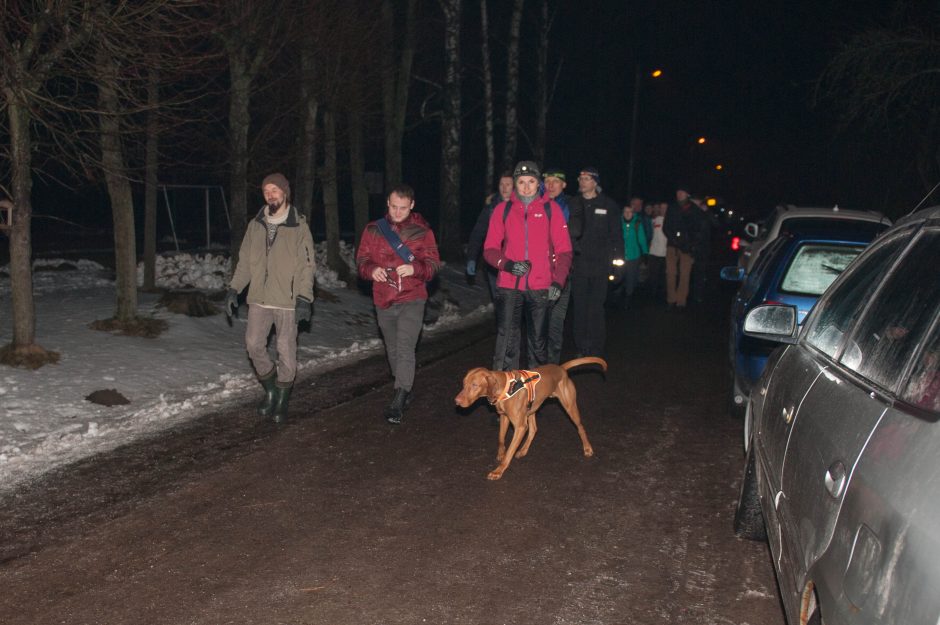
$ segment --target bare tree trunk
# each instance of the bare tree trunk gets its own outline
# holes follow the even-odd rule
[[[524,0],[514,0],[514,4],[510,23],[509,40],[507,55],[506,105],[505,122],[506,133],[504,147],[502,168],[511,168],[516,157],[518,124],[517,109],[519,82],[519,53],[521,20]]]
[[[230,150],[231,238],[230,249],[233,269],[237,265],[239,249],[246,229],[248,208],[247,199],[248,138],[250,119],[249,104],[251,80],[242,64],[234,61],[230,58],[230,68],[231,76],[229,118],[230,138]]]
[[[484,198],[495,190],[495,163],[494,122],[493,81],[490,54],[487,0],[480,0],[482,45],[481,47],[484,94],[485,169],[484,182]]]
[[[116,307],[114,319],[121,323],[133,321],[137,316],[136,247],[132,193],[124,158],[119,117],[120,105],[116,89],[119,80],[114,61],[102,48],[97,53],[99,118],[101,137],[101,162],[111,202],[115,251],[116,289]]]
[[[461,118],[460,61],[461,0],[439,0],[444,14],[444,45],[445,61],[443,109],[441,135],[441,195],[438,243],[441,257],[447,259],[457,259],[462,257],[460,229],[460,146]]]
[[[535,137],[533,149],[535,160],[544,166],[547,132],[548,94],[549,85],[547,76],[548,66],[549,28],[550,24],[549,19],[548,0],[542,0],[541,5],[539,32],[539,38],[537,50],[537,92],[536,97],[537,103]]]
[[[361,235],[369,220],[369,197],[365,181],[365,164],[362,113],[355,108],[347,112],[350,162],[350,171],[354,216],[355,246],[358,247]]]
[[[348,268],[341,258],[339,245],[340,237],[337,173],[337,151],[335,115],[331,109],[325,109],[323,114],[324,134],[324,163],[321,179],[323,194],[326,238],[327,246],[327,263],[330,268],[336,271],[341,279],[349,281],[350,277]]]
[[[159,141],[159,128],[157,110],[159,103],[159,78],[157,69],[150,69],[147,88],[148,114],[146,133],[144,185],[144,198],[145,202],[144,219],[143,290],[154,290],[155,284],[156,230],[158,169],[159,163],[158,153]]]
[[[35,313],[31,261],[31,140],[29,132],[29,111],[13,93],[5,93],[10,130],[14,211],[12,219],[13,225],[10,233],[10,269],[12,300],[13,334],[12,347],[14,351],[25,351],[32,348],[35,340]]]
[[[296,191],[294,202],[306,217],[312,229],[312,214],[316,175],[316,128],[319,103],[311,88],[315,79],[314,70],[314,54],[309,44],[305,44],[301,53],[301,94],[304,100],[303,113],[303,120],[297,179],[295,187]]]
[[[385,186],[389,187],[402,181],[402,145],[415,43],[416,0],[407,0],[400,54],[397,58],[393,52],[396,48],[395,43],[395,35],[399,30],[396,26],[392,0],[382,0],[384,58],[386,63],[382,78],[383,98],[383,111],[385,127]]]

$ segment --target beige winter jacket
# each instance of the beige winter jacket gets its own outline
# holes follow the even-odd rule
[[[315,257],[312,236],[305,219],[294,206],[289,206],[289,214],[286,221],[278,226],[276,236],[269,250],[266,242],[267,230],[263,208],[249,223],[240,248],[239,260],[229,287],[239,293],[249,285],[247,303],[293,310],[298,296],[313,302],[313,283],[315,271]]]

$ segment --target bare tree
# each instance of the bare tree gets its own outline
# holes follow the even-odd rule
[[[13,212],[12,227],[9,233],[13,336],[11,344],[4,348],[0,361],[8,364],[34,367],[58,360],[58,355],[45,350],[35,342],[35,307],[33,297],[31,255],[33,125],[44,126],[45,120],[36,114],[56,103],[47,90],[49,83],[63,72],[67,58],[88,43],[93,29],[93,17],[85,1],[59,2],[52,6],[40,1],[27,2],[3,0],[0,4],[0,94],[6,113],[10,143],[8,152],[11,165]]]
[[[524,0],[514,0],[508,39],[506,87],[505,128],[505,138],[502,163],[501,168],[511,167],[515,159],[517,149],[518,121],[519,69],[519,56],[520,32]]]
[[[481,47],[484,94],[484,122],[485,156],[484,189],[484,197],[493,192],[495,185],[495,153],[494,138],[495,132],[494,121],[493,82],[489,42],[489,26],[487,0],[480,0],[481,26]]]
[[[262,0],[216,0],[216,14],[223,24],[215,31],[225,49],[229,66],[229,109],[228,113],[230,144],[230,185],[232,230],[231,253],[234,267],[238,259],[238,251],[247,225],[248,203],[248,192],[249,134],[251,126],[250,99],[261,71],[277,53],[283,31],[283,22],[287,13]]]
[[[441,126],[441,194],[439,228],[439,248],[441,256],[448,259],[456,259],[462,257],[460,241],[460,178],[461,174],[460,157],[461,110],[460,69],[461,0],[438,0],[444,15],[444,45],[445,65],[443,87],[443,106]]]
[[[406,0],[403,20],[401,29],[396,24],[396,16],[392,0],[382,0],[383,36],[383,48],[381,52],[384,63],[384,70],[382,75],[383,107],[385,126],[385,176],[387,187],[402,181],[402,148],[412,67],[415,50],[415,37],[417,0]],[[399,31],[403,33],[398,43],[396,35]]]
[[[342,280],[351,280],[349,269],[343,261],[340,254],[340,231],[338,189],[337,147],[336,119],[332,110],[326,107],[323,111],[324,152],[324,164],[320,176],[322,181],[326,240],[327,244],[327,264],[338,273]]]
[[[549,6],[549,0],[542,0],[538,26],[539,37],[537,51],[536,86],[536,126],[534,136],[533,154],[536,160],[544,165],[547,141],[547,122],[548,114],[560,74],[561,62],[557,64],[553,77],[549,79],[549,59],[550,35],[560,2],[556,5],[554,10],[550,11]]]
[[[144,180],[144,226],[143,287],[146,291],[155,289],[156,241],[157,193],[159,158],[159,135],[160,129],[157,110],[159,106],[159,69],[150,67],[147,76],[147,113],[145,147]]]
[[[855,34],[836,54],[822,74],[817,92],[818,98],[829,100],[841,112],[842,129],[847,132],[859,128],[881,142],[902,146],[905,155],[913,155],[919,178],[925,190],[932,188],[940,177],[940,110],[936,103],[940,101],[940,24],[903,25],[874,28]]]

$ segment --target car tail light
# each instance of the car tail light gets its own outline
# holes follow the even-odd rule
[[[736,236],[734,236],[731,240],[731,250],[734,251],[739,251],[740,249],[740,237]]]
[[[767,305],[784,305],[784,303],[780,301],[765,299],[763,303]]]

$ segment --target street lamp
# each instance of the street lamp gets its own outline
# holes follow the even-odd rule
[[[642,82],[641,69],[638,63],[635,70],[633,102],[629,154],[628,177],[627,185],[628,193],[628,197],[632,198],[633,194],[633,177],[635,161],[635,149],[637,129],[638,112],[638,108],[640,92]],[[655,69],[649,75],[653,78],[660,78],[663,74],[662,69]]]
[[[697,143],[701,145],[706,143],[706,138],[704,137],[700,137],[697,139]]]

